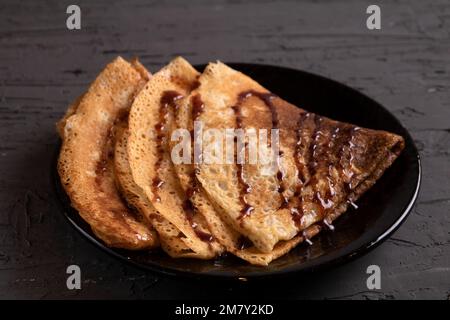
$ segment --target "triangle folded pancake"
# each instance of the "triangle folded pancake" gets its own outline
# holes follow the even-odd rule
[[[134,250],[154,247],[158,245],[158,236],[141,215],[131,210],[122,199],[116,185],[113,166],[114,126],[122,117],[126,116],[135,96],[142,88],[148,80],[149,75],[145,68],[136,61],[129,63],[119,57],[111,63],[101,72],[85,94],[80,97],[69,109],[65,117],[56,125],[63,141],[58,162],[58,170],[63,187],[70,198],[72,206],[77,209],[82,218],[90,225],[95,234],[109,246]]]
[[[197,258],[210,259],[222,253],[223,248],[213,237],[203,216],[196,214],[184,191],[181,187],[172,163],[168,143],[174,123],[175,110],[182,101],[192,90],[196,86],[199,73],[187,62],[181,58],[176,58],[168,65],[155,74],[136,98],[131,109],[129,118],[128,157],[133,179],[159,214],[180,231],[179,239],[194,252]]]
[[[251,245],[244,235],[240,233],[232,227],[222,218],[225,214],[220,206],[214,204],[208,197],[206,192],[199,184],[195,175],[195,172],[198,166],[194,164],[192,156],[193,148],[188,148],[191,152],[191,163],[180,163],[174,164],[175,170],[177,174],[184,192],[191,195],[190,200],[198,212],[203,215],[214,237],[225,247],[226,251],[231,253],[255,265],[267,265],[273,260],[285,254],[303,240],[302,235],[287,241],[283,241],[277,244],[272,251],[265,253],[261,252],[255,247]],[[189,98],[183,100],[177,109],[176,116],[176,129],[184,129],[193,134],[195,117],[198,117],[203,107],[201,97],[198,93],[202,85],[202,77],[199,78],[199,87],[190,93]],[[181,142],[175,139],[170,142],[171,152],[176,152],[176,146]],[[182,156],[181,152],[177,156]]]
[[[227,251],[254,265],[267,265],[302,242],[308,242],[323,229],[334,229],[332,223],[365,192],[373,186],[404,148],[404,138],[387,132],[368,129],[329,119],[301,109],[276,96],[247,76],[219,62],[209,64],[201,75],[188,62],[179,57],[151,77],[146,69],[136,60],[129,63],[119,57],[104,69],[86,92],[72,104],[56,126],[63,141],[58,166],[61,181],[74,206],[96,235],[110,246],[128,249],[146,249],[159,246],[173,258],[186,257],[204,259],[212,259]],[[180,163],[179,145],[181,133],[188,140],[190,153],[198,148],[201,156],[190,154],[190,163]],[[256,142],[257,163],[249,163],[251,147]],[[215,156],[222,156],[220,163],[210,163],[211,150],[215,150]],[[236,130],[246,133],[241,145],[237,144]],[[232,146],[232,162],[227,161],[229,142]],[[194,130],[194,122],[202,127],[200,134]],[[245,163],[237,163],[238,154],[245,157]],[[213,131],[223,135],[208,136]]]
[[[219,62],[209,64],[199,79],[200,85],[194,93],[200,97],[203,105],[202,112],[196,117],[202,124],[204,130],[232,128],[253,130],[279,128],[279,154],[265,153],[274,161],[252,164],[212,164],[202,163],[197,166],[196,177],[212,203],[223,210],[216,210],[224,221],[240,233],[247,236],[260,252],[270,253],[278,242],[292,239],[301,232],[314,225],[314,229],[333,228],[331,222],[347,209],[348,204],[352,203],[374,183],[398,156],[404,146],[402,137],[386,132],[367,129],[336,121],[307,112],[288,103],[270,92],[248,77]],[[259,147],[269,144],[257,136]],[[208,149],[208,141],[203,140],[203,150]]]

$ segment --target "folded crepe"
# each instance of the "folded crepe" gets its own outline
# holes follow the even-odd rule
[[[127,149],[132,176],[135,183],[142,191],[158,213],[179,231],[178,239],[190,249],[193,256],[203,259],[210,259],[222,253],[224,249],[212,235],[203,216],[196,214],[188,197],[182,188],[176,175],[172,162],[169,150],[169,144],[170,136],[174,123],[175,112],[181,102],[191,91],[195,87],[199,73],[187,62],[181,58],[176,58],[152,77],[145,87],[136,98],[130,111]]]
[[[132,102],[135,96],[143,87],[148,80],[149,74],[137,60],[130,63],[119,57],[109,64],[105,68],[91,85],[87,92],[75,101],[69,108],[65,116],[57,125],[58,130],[62,139],[62,145],[58,162],[58,170],[62,184],[71,201],[72,206],[77,209],[82,218],[90,225],[94,233],[109,246],[134,250],[150,248],[158,245],[158,236],[141,214],[130,209],[122,199],[116,185],[114,173],[113,156],[115,124],[127,115]]]
[[[224,209],[210,200],[206,192],[197,179],[196,172],[199,168],[194,159],[194,121],[198,121],[200,115],[206,107],[203,102],[199,93],[202,89],[204,77],[203,75],[199,78],[198,87],[192,91],[188,99],[183,99],[178,105],[176,112],[175,130],[185,130],[191,134],[192,141],[190,141],[186,150],[190,155],[190,163],[174,163],[175,170],[179,179],[181,186],[186,194],[190,196],[189,200],[197,212],[204,217],[213,236],[224,246],[226,251],[231,253],[255,265],[267,265],[273,260],[285,254],[299,243],[305,239],[300,235],[286,241],[279,242],[273,249],[268,252],[262,252],[251,243],[246,236],[246,231],[241,233],[232,227]],[[178,148],[180,140],[175,138],[170,141],[170,149],[172,157],[174,156],[183,157],[182,150]],[[317,231],[316,229],[312,229],[305,233],[312,237]],[[213,116],[217,122],[220,123],[222,114],[217,114]],[[223,183],[225,185],[232,182],[231,180]],[[213,126],[218,129],[218,124]],[[231,128],[235,126],[231,123]]]
[[[150,248],[159,245],[172,257],[211,259],[227,251],[255,265],[267,265],[303,241],[307,242],[324,228],[333,229],[332,222],[372,186],[399,155],[404,146],[403,138],[387,132],[371,130],[319,116],[292,105],[273,94],[250,78],[219,62],[208,64],[202,75],[180,56],[151,77],[137,61],[129,63],[119,57],[101,73],[87,92],[71,105],[57,127],[63,141],[58,167],[62,182],[74,206],[101,239],[111,246],[130,249]],[[239,145],[233,133],[226,133],[221,141],[205,135],[208,130],[232,129],[244,132],[245,140]],[[218,164],[207,161],[208,151],[215,150],[225,160],[228,156],[225,146],[232,141],[232,162]],[[257,163],[250,163],[250,141],[258,145]],[[189,141],[187,151],[178,147],[187,134]],[[244,163],[237,163],[238,154],[245,157]],[[200,124],[203,131],[197,132],[193,123]],[[188,157],[189,163],[177,161]],[[258,134],[266,130],[268,137]],[[195,154],[194,149],[200,150],[200,156]]]
[[[194,117],[203,124],[203,130],[233,128],[246,130],[279,128],[279,153],[275,155],[275,171],[272,161],[240,164],[213,164],[202,162],[196,166],[195,176],[212,204],[221,209],[215,210],[226,223],[242,235],[246,236],[261,253],[271,253],[279,242],[294,239],[299,234],[305,238],[325,227],[333,229],[331,222],[335,219],[364,192],[369,189],[398,156],[404,146],[402,137],[386,132],[367,129],[331,120],[296,107],[276,96],[248,77],[219,62],[209,64],[199,79],[199,86],[186,101],[193,107],[201,99],[202,109]],[[203,150],[210,148],[216,141],[207,142],[203,139]],[[258,140],[259,147],[267,142]]]

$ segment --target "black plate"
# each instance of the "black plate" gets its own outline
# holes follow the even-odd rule
[[[206,261],[191,259],[172,259],[160,251],[154,252],[133,252],[108,248],[94,236],[89,227],[70,206],[67,198],[60,184],[57,174],[54,175],[56,191],[64,207],[64,214],[73,226],[98,247],[116,257],[145,269],[173,275],[207,276],[235,278],[264,277],[316,270],[323,267],[328,267],[348,261],[369,251],[386,239],[404,222],[417,197],[420,183],[421,171],[419,155],[410,134],[390,112],[373,100],[359,92],[335,81],[305,72],[292,69],[274,66],[251,64],[229,63],[230,66],[245,73],[282,98],[309,111],[335,119],[374,129],[383,129],[403,136],[406,141],[406,147],[402,154],[375,185],[358,202],[359,209],[350,209],[335,222],[335,231],[323,232],[313,239],[313,245],[301,244],[286,255],[274,261],[267,267],[256,267],[231,256],[213,261]],[[200,71],[205,66],[197,66]]]

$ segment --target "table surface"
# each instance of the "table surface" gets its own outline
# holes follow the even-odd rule
[[[174,298],[233,298],[376,299],[450,299],[450,4],[449,0],[415,1],[383,1],[381,6],[382,30],[367,30],[367,1],[167,1],[77,1],[82,13],[82,29],[69,31],[66,27],[66,1],[30,1],[26,3],[10,0],[1,0],[0,8],[0,298],[52,299],[131,298],[167,299]],[[55,124],[71,101],[84,91],[104,65],[118,55],[138,56],[150,70],[155,71],[176,55],[182,55],[195,64],[215,60],[262,63],[292,67],[329,77],[358,89],[383,104],[397,116],[413,136],[420,150],[423,168],[422,186],[419,198],[409,218],[391,238],[369,254],[346,265],[325,272],[274,282],[215,282],[164,277],[130,267],[101,252],[73,230],[58,210],[50,179],[51,162],[57,138]],[[66,267],[72,264],[78,264],[82,271],[82,290],[66,289]],[[371,291],[366,286],[366,268],[373,264],[380,265],[382,274],[382,289]]]

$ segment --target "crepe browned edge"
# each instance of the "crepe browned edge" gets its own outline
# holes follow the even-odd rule
[[[317,116],[320,122],[334,129],[338,127],[355,129],[360,140],[366,140],[359,143],[353,151],[361,153],[372,150],[374,154],[356,154],[355,158],[366,168],[351,168],[355,177],[350,179],[353,185],[350,193],[338,192],[338,197],[333,198],[335,202],[332,207],[325,210],[325,214],[317,215],[317,205],[311,201],[307,203],[310,207],[302,219],[301,226],[297,227],[297,232],[303,230],[309,226],[328,217],[326,221],[329,223],[347,208],[347,201],[353,201],[352,197],[356,199],[372,185],[399,154],[403,148],[404,142],[401,137],[387,132],[370,130],[328,119],[324,117]],[[266,94],[268,91],[244,75],[226,67],[222,63],[214,70],[210,70],[211,63],[199,79],[201,85],[198,89],[202,88],[202,81],[205,74],[208,76],[215,75],[218,86],[228,85],[227,90],[234,85],[241,85],[240,92],[255,91]],[[285,119],[285,127],[290,129],[294,136],[298,129],[296,120],[301,114],[305,114],[305,111],[287,103],[278,97],[273,96],[279,118]],[[317,191],[311,189],[323,189],[323,176],[319,176],[317,182],[311,185],[305,184],[305,188],[302,188],[302,197],[309,197]],[[199,92],[204,100],[203,95],[214,97],[207,100],[207,104],[212,102],[215,96],[220,96],[223,100],[227,93],[222,91],[215,92],[214,86]],[[214,181],[214,177],[207,177],[201,181],[205,190],[210,194],[211,188],[208,181]],[[234,223],[233,227],[245,234],[246,230],[241,228],[242,224]],[[251,114],[248,118],[253,120],[261,118],[259,114]],[[289,210],[278,210],[277,214],[289,215]],[[230,99],[229,108],[239,103]],[[339,168],[342,157],[333,164]],[[223,115],[228,111],[224,109],[215,113]],[[243,88],[239,81],[244,77]],[[213,197],[215,202],[222,197]],[[233,219],[223,217],[232,223]],[[253,242],[254,238],[250,233],[249,237]],[[266,252],[267,246],[261,249]],[[306,173],[308,180],[312,178]],[[228,73],[229,77],[222,76]],[[212,63],[212,68],[216,67]],[[312,114],[314,120],[316,116]],[[279,128],[283,129],[283,125]]]
[[[174,106],[164,108],[166,94],[173,95],[175,92],[176,104],[184,97],[188,96],[193,87],[199,74],[188,62],[181,57],[177,57],[153,76],[136,98],[131,109],[129,119],[129,134],[127,148],[132,175],[135,182],[142,190],[157,211],[180,231],[180,238],[189,248],[195,252],[197,258],[210,259],[219,255],[224,251],[222,247],[213,237],[210,242],[203,240],[199,233],[210,235],[207,224],[203,216],[194,214],[191,222],[185,204],[186,196],[180,185],[175,173],[166,141],[170,140],[170,134],[174,118]],[[155,188],[155,182],[158,178],[161,182],[160,186]],[[162,108],[166,110],[166,115],[161,119]],[[160,126],[163,131],[159,134],[155,128]],[[164,118],[167,123],[161,125]]]
[[[119,57],[112,62],[99,74],[86,93],[71,106],[57,127],[63,141],[58,162],[58,170],[62,184],[71,201],[71,205],[78,211],[80,215],[91,227],[95,234],[109,246],[134,250],[154,247],[158,245],[157,235],[141,216],[129,209],[123,201],[115,185],[112,154],[113,146],[114,125],[123,115],[127,113],[135,96],[142,88],[148,80],[149,74],[141,64],[136,60],[130,63]]]

